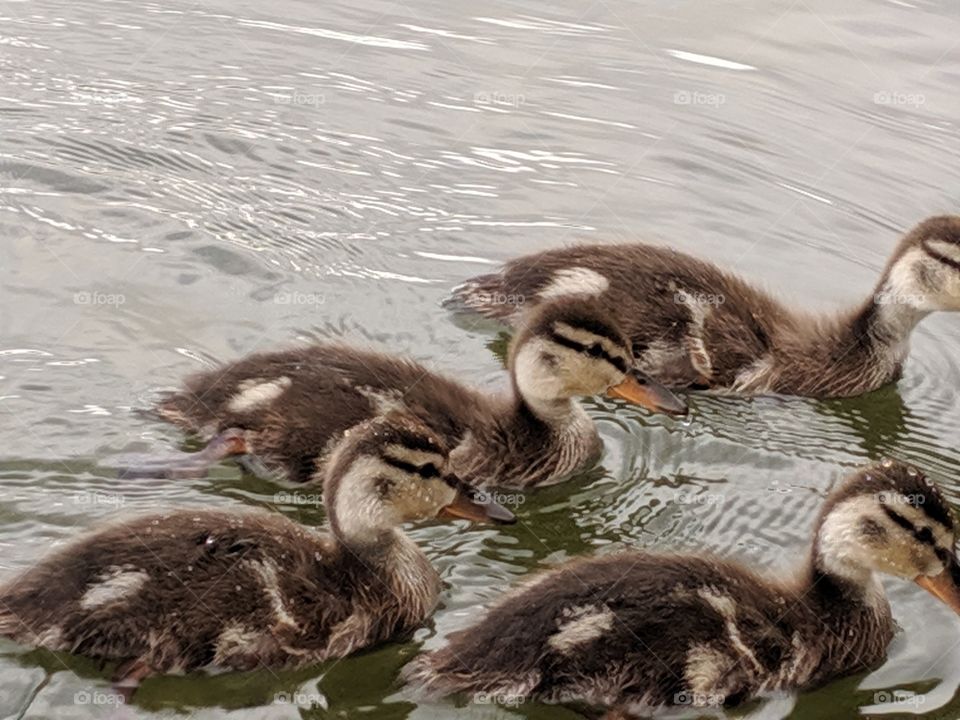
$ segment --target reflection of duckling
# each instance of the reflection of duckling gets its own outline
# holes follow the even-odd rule
[[[809,560],[797,576],[783,582],[764,579],[740,564],[713,558],[633,552],[575,561],[548,572],[496,604],[481,622],[452,636],[447,646],[414,660],[406,675],[434,694],[469,692],[559,702],[578,700],[597,705],[637,709],[682,704],[701,706],[732,704],[764,692],[815,687],[837,677],[877,666],[884,658],[895,627],[877,572],[912,580],[960,613],[960,566],[954,553],[955,531],[951,511],[937,488],[908,464],[888,461],[855,472],[831,493],[816,524]]]
[[[514,391],[503,397],[492,397],[459,384],[412,361],[342,346],[321,345],[251,356],[189,379],[184,390],[162,401],[158,409],[161,416],[189,430],[214,438],[206,451],[178,461],[191,472],[202,472],[203,465],[228,455],[250,453],[295,481],[306,482],[321,474],[325,458],[323,450],[355,424],[391,408],[402,407],[433,428],[452,449],[453,468],[468,484],[507,484],[529,486],[553,482],[578,469],[600,452],[600,440],[595,426],[575,398],[604,392],[663,411],[683,414],[687,408],[668,391],[628,370],[633,361],[628,341],[606,318],[602,308],[576,298],[546,305],[535,312],[513,342],[510,365]],[[137,474],[171,474],[170,465],[139,468]]]
[[[453,291],[455,303],[488,317],[515,322],[517,305],[495,302],[495,298],[524,297],[526,304],[581,293],[595,296],[633,342],[639,370],[673,388],[707,389],[747,394],[778,393],[816,397],[850,396],[868,392],[898,378],[907,354],[911,330],[931,311],[960,311],[960,216],[933,217],[916,226],[898,245],[870,298],[858,307],[835,317],[814,317],[789,308],[762,291],[710,263],[672,250],[643,244],[579,246],[553,250],[513,259],[498,273],[476,277]]]
[[[332,533],[322,535],[271,512],[188,509],[138,518],[93,533],[58,552],[0,588],[0,633],[27,644],[119,662],[118,683],[129,688],[148,675],[215,667],[237,670],[299,666],[339,657],[417,627],[432,611],[438,599],[440,578],[423,553],[401,530],[401,523],[443,514],[511,522],[514,516],[496,504],[482,501],[445,471],[448,458],[443,442],[418,422],[392,414],[352,430],[331,457],[324,493]]]

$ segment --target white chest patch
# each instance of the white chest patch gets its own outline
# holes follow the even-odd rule
[[[609,608],[595,605],[569,607],[563,614],[564,618],[559,627],[558,632],[549,637],[548,644],[555,649],[564,653],[569,653],[578,646],[591,641],[611,630],[615,616]]]
[[[120,601],[135,595],[151,577],[145,572],[128,565],[108,567],[99,577],[97,582],[90,584],[79,602],[81,608],[89,610]]]
[[[543,299],[559,297],[574,294],[585,294],[598,295],[609,289],[609,282],[607,278],[596,271],[583,267],[572,267],[557,271],[553,276],[550,283],[539,292],[539,296]]]
[[[290,377],[282,376],[275,379],[267,381],[260,378],[246,380],[239,385],[237,394],[232,397],[227,406],[230,411],[240,413],[268,405],[278,398],[292,385]]]

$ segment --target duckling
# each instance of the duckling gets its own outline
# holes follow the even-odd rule
[[[96,530],[50,556],[0,588],[0,634],[26,644],[119,663],[115,682],[131,694],[139,681],[151,675],[216,668],[233,670],[305,666],[397,637],[421,625],[438,601],[440,578],[424,554],[401,528],[402,523],[441,515],[512,523],[514,516],[504,508],[480,497],[448,472],[449,457],[442,439],[418,421],[392,414],[366,422],[349,432],[330,458],[324,490],[330,533],[320,533],[272,512],[186,509],[144,516]]]
[[[468,692],[550,702],[584,701],[590,705],[641,712],[675,704],[702,707],[735,704],[763,693],[813,688],[838,677],[876,667],[883,659],[896,627],[877,573],[911,580],[960,613],[960,565],[954,552],[955,528],[951,510],[938,488],[915,468],[902,462],[886,461],[859,470],[840,483],[830,494],[815,525],[809,557],[795,576],[778,580],[766,578],[737,563],[710,557],[637,551],[574,561],[549,571],[496,604],[479,623],[451,636],[446,646],[419,657],[405,669],[406,678],[434,695]]]
[[[185,389],[161,401],[156,411],[163,418],[211,440],[206,450],[176,461],[128,470],[138,475],[198,474],[210,463],[229,455],[253,455],[263,467],[293,483],[304,483],[322,476],[328,450],[350,426],[394,408],[404,408],[436,431],[452,449],[451,460],[455,472],[471,485],[505,484],[526,487],[557,482],[599,455],[601,444],[597,430],[576,397],[605,393],[663,412],[683,415],[687,408],[671,392],[631,370],[633,359],[628,340],[606,317],[603,308],[588,299],[567,298],[535,308],[512,343],[509,363],[513,390],[500,398],[464,386],[413,361],[340,345],[319,344],[303,348],[256,354],[187,380]]]
[[[515,300],[527,306],[556,297],[583,294],[595,296],[632,341],[638,369],[669,387],[751,395],[773,393],[821,398],[853,396],[873,390],[900,378],[913,328],[931,311],[960,311],[960,216],[929,217],[901,239],[871,296],[857,307],[836,315],[814,316],[788,307],[766,293],[710,263],[670,249],[642,244],[614,245],[583,245],[548,251],[513,259],[498,273],[476,277],[454,290],[452,304],[512,323],[517,319]]]

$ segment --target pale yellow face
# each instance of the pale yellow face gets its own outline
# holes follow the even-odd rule
[[[549,333],[539,334],[529,339],[519,350],[515,359],[515,368],[518,384],[525,396],[531,396],[543,400],[554,400],[603,394],[608,388],[621,384],[625,377],[625,369],[631,367],[633,359],[625,348],[607,338],[559,321],[553,324]]]
[[[953,532],[913,505],[910,498],[891,490],[875,494],[852,497],[836,506],[825,519],[818,536],[818,551],[827,568],[842,575],[852,576],[859,572],[878,572],[910,580],[922,575],[934,576],[943,571],[947,564],[943,553],[953,553],[955,538]]]
[[[436,516],[442,509],[452,503],[457,491],[443,479],[446,469],[446,458],[439,454],[405,447],[401,445],[390,445],[383,449],[382,457],[385,461],[378,476],[381,501],[389,508],[398,523],[431,518]],[[400,469],[397,465],[409,465],[410,470]]]
[[[349,537],[358,540],[372,539],[407,522],[433,518],[456,498],[456,490],[444,480],[447,459],[444,455],[389,443],[380,449],[377,454],[365,453],[355,457],[337,484],[334,512],[342,532]]]
[[[936,256],[960,263],[960,245],[943,240],[929,239],[921,245],[910,249],[900,257],[891,269],[887,285],[877,297],[882,304],[897,304],[908,305],[924,312],[960,310],[960,270]]]

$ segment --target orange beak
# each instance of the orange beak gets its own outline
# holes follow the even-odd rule
[[[934,576],[920,575],[915,579],[915,583],[950,607],[960,615],[960,566],[955,556],[948,567],[938,575]]]
[[[450,478],[447,482],[457,488],[457,493],[453,501],[439,512],[440,517],[467,519],[472,521],[485,522],[492,522],[500,524],[512,524],[516,522],[516,516],[506,508],[495,502],[484,493],[468,486],[456,478]]]
[[[631,403],[639,405],[655,412],[678,416],[685,416],[688,412],[688,407],[684,402],[662,384],[648,378],[636,371],[631,371],[620,384],[610,387],[606,393],[608,397],[623,399]]]

